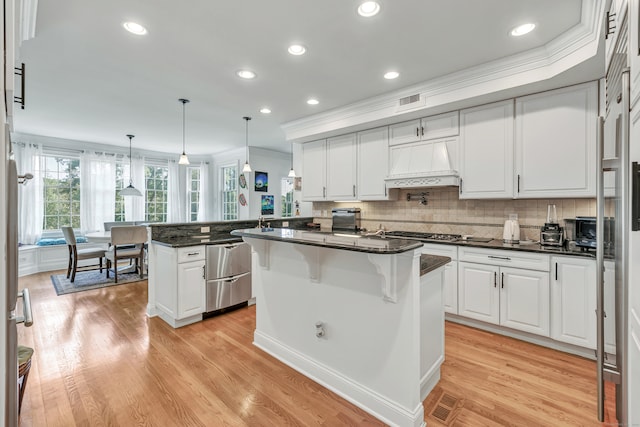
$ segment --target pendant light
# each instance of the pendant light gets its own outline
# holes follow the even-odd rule
[[[183,150],[181,155],[180,156],[178,164],[181,165],[189,165],[190,163],[187,156],[185,152],[185,104],[189,102],[191,102],[187,99],[179,99],[179,102],[181,102],[183,107],[183,139]]]
[[[121,196],[142,196],[141,192],[133,186],[131,177],[132,175],[132,156],[131,151],[132,139],[134,135],[129,134],[125,136],[129,138],[130,151],[129,149],[130,168],[129,170],[130,180],[129,185],[125,188],[120,191]]]
[[[288,177],[291,178],[295,178],[296,176],[293,165],[293,142],[291,142],[291,168],[288,174]]]
[[[252,172],[252,170],[249,163],[249,156],[248,135],[248,124],[250,119],[251,121],[251,117],[246,116],[242,118],[246,121],[246,160],[242,171],[243,173],[248,172],[248,173]]]

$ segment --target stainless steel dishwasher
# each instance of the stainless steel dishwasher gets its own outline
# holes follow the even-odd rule
[[[211,312],[243,303],[251,299],[251,249],[247,243],[241,242],[232,244],[210,245],[206,246],[206,313]]]

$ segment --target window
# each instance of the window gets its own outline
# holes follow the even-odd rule
[[[116,190],[115,199],[115,214],[114,221],[125,221],[125,205],[124,198],[121,194],[121,190],[127,186],[130,180],[129,175],[129,164],[121,161],[116,163],[116,181],[115,186]]]
[[[145,164],[146,189],[145,212],[145,220],[151,222],[167,222],[168,181],[168,167],[155,165]]]
[[[222,182],[222,220],[238,220],[238,196],[237,185],[238,179],[237,170],[237,166],[226,166],[221,168]]]
[[[74,228],[80,228],[80,167],[78,158],[49,155],[43,155],[44,170],[42,172],[43,179],[44,207],[43,230],[57,230],[64,226],[70,226]]]
[[[289,217],[293,216],[293,199],[294,193],[293,178],[282,178],[281,183],[281,201],[282,217]]]
[[[187,170],[187,194],[188,206],[187,215],[188,221],[194,222],[198,220],[198,214],[200,203],[201,194],[200,191],[200,179],[201,171],[199,167],[189,167]]]

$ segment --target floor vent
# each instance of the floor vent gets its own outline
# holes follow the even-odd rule
[[[455,415],[451,417],[454,413],[454,409],[459,405],[459,399],[455,397],[445,393],[443,393],[432,412],[431,411],[431,416],[441,422],[445,425],[449,425],[455,418]]]

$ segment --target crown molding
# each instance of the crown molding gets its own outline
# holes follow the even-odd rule
[[[20,29],[20,35],[18,40],[20,44],[24,41],[29,40],[35,37],[36,29],[36,20],[37,16],[38,0],[21,0]]]
[[[399,90],[286,123],[281,126],[286,136],[286,140],[301,141],[311,140],[313,136],[317,136],[368,123],[384,121],[396,117],[398,122],[407,119],[410,113],[422,112],[426,115],[430,110],[467,99],[490,94],[549,79],[595,56],[597,52],[601,34],[606,0],[582,0],[581,22],[545,45],[519,54],[486,63]],[[398,99],[415,94],[426,97],[426,103],[410,110],[396,111]]]

